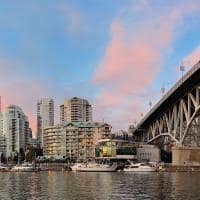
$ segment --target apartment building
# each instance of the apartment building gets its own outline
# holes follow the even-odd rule
[[[111,132],[111,128],[112,128],[109,124],[105,123],[93,122],[69,122],[64,125],[60,125],[51,127],[47,127],[44,131],[44,155],[49,156],[54,156],[61,155],[67,158],[74,159],[74,160],[91,158],[95,157],[95,144],[96,146],[98,140],[101,139],[110,138]]]

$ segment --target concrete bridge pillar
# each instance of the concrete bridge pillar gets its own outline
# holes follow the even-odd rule
[[[200,167],[200,147],[172,147],[172,165],[180,165],[178,166],[185,165],[190,166],[199,165]]]

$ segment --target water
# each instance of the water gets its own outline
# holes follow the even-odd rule
[[[80,172],[82,173],[68,172],[50,172],[28,173],[5,173],[0,173],[0,200],[62,200],[66,199],[73,200],[105,200],[131,200],[145,200],[149,199],[156,200],[172,199],[177,200],[181,199],[190,200],[200,200],[200,173],[126,173],[122,172],[110,173],[88,173]]]

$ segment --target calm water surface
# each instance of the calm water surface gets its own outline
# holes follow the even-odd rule
[[[182,200],[200,200],[200,173],[126,173],[122,172],[110,173],[88,173],[80,172],[82,173],[68,172],[40,172],[38,173],[0,173],[0,200],[41,200],[63,200],[65,199],[74,200],[78,199],[83,200],[85,199],[90,200],[108,200],[121,199],[125,200],[129,199],[144,200],[150,199],[155,200],[169,199]]]

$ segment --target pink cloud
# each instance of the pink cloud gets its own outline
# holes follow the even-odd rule
[[[144,112],[146,105],[142,105],[149,100],[147,100],[148,96],[152,96],[151,91],[148,91],[159,73],[163,58],[171,52],[173,42],[180,33],[178,31],[184,19],[185,15],[191,14],[192,11],[196,11],[196,7],[188,5],[188,10],[183,10],[184,6],[174,7],[169,10],[164,9],[159,12],[153,8],[149,9],[149,4],[139,13],[141,16],[141,22],[133,24],[129,23],[127,27],[127,21],[130,22],[130,18],[126,18],[127,12],[131,12],[132,16],[136,14],[131,10],[125,10],[124,15],[114,20],[113,21],[110,27],[110,40],[106,48],[105,53],[100,62],[93,77],[92,82],[94,84],[102,87],[102,90],[96,100],[96,109],[99,110],[98,117],[102,116],[107,113],[100,111],[103,109],[107,110],[108,120],[121,126],[127,128],[128,124],[133,123],[134,119],[138,117],[140,112]],[[140,96],[144,93],[148,94],[145,99],[141,99]],[[133,109],[127,109],[131,104]],[[110,110],[112,110],[112,115],[108,115]]]
[[[3,110],[8,106],[12,104],[16,105],[22,108],[23,111],[28,118],[30,123],[30,128],[31,126],[34,136],[36,132],[36,103],[39,97],[41,97],[44,89],[40,84],[39,82],[37,85],[37,81],[15,81],[17,82],[8,83],[5,87],[1,87],[2,106],[2,110]]]
[[[27,75],[23,73],[23,69],[22,64],[20,65],[18,61],[13,60],[4,58],[4,59],[0,58],[0,89],[1,93],[0,94],[2,102],[2,111],[6,107],[12,104],[16,105],[22,108],[23,111],[28,118],[30,123],[30,127],[31,127],[33,131],[33,135],[36,136],[36,114],[37,110],[36,105],[38,100],[43,97],[51,97],[58,96],[58,92],[60,95],[60,88],[50,82],[44,78],[42,80],[36,77],[27,77]],[[59,116],[58,111],[56,108],[56,116]]]

